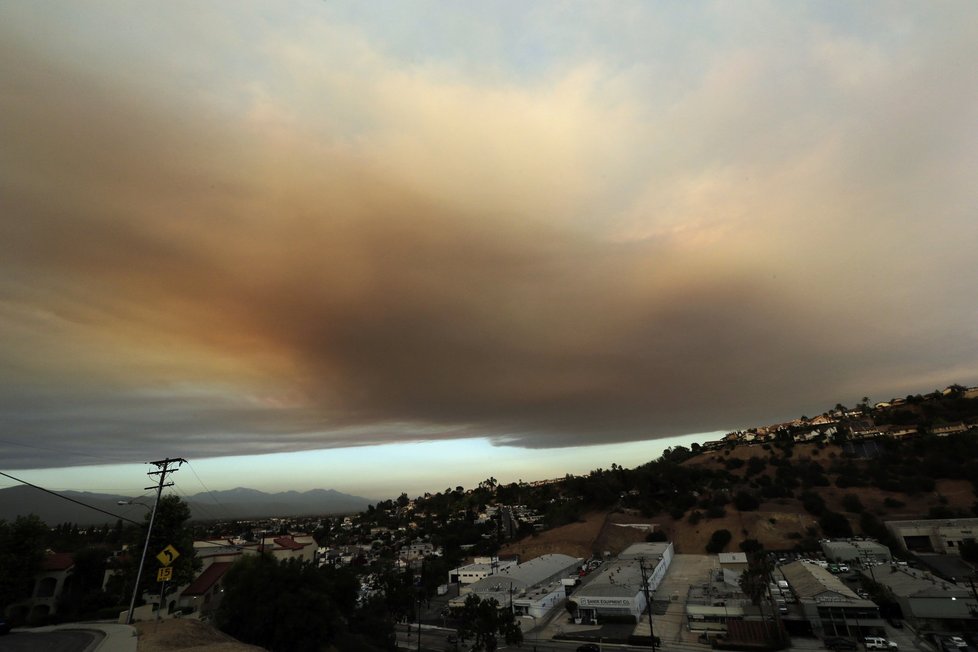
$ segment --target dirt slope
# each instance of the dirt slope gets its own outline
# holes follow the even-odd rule
[[[174,651],[189,652],[265,652],[263,648],[245,644],[219,631],[210,625],[191,618],[182,618],[151,622],[137,623],[138,636],[137,651],[142,652],[170,652]]]
[[[501,555],[517,554],[523,562],[544,554],[558,553],[587,559],[594,553],[602,553],[606,551],[617,554],[633,543],[644,540],[647,532],[629,527],[623,527],[619,524],[639,523],[646,524],[656,522],[646,518],[631,516],[621,513],[593,512],[586,515],[583,521],[570,524],[549,530],[506,545],[499,551]]]

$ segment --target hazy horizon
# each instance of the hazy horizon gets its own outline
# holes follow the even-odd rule
[[[502,484],[558,478],[568,473],[579,475],[598,468],[610,468],[612,463],[633,468],[658,458],[666,447],[687,446],[718,438],[724,433],[697,434],[641,442],[591,447],[589,456],[582,458],[576,448],[539,451],[461,442],[447,445],[440,444],[393,445],[372,447],[368,450],[348,449],[192,460],[167,478],[176,484],[172,491],[182,496],[243,487],[274,493],[292,490],[330,489],[378,501],[395,498],[405,491],[411,498],[461,485],[470,490],[489,477],[494,477]],[[53,491],[74,490],[135,496],[149,493],[143,489],[155,482],[144,474],[157,468],[142,463],[49,469],[27,469],[11,473],[16,477]],[[460,463],[453,455],[478,455],[478,465]],[[0,488],[19,485],[14,481],[0,476]],[[331,479],[329,469],[342,468],[345,473]],[[379,465],[386,468],[381,478],[377,475]],[[537,471],[544,471],[544,475],[531,475]]]

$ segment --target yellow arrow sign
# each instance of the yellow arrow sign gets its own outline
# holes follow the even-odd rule
[[[157,575],[157,582],[164,582],[172,580],[173,574],[173,567],[167,567],[159,568]]]
[[[171,545],[169,545],[161,551],[156,557],[163,566],[168,566],[181,554]]]

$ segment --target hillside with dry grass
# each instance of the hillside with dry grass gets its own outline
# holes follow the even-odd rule
[[[520,539],[503,547],[500,554],[516,554],[525,559],[552,551],[582,557],[607,551],[613,554],[646,536],[646,531],[624,526],[644,523],[675,544],[678,553],[702,553],[714,531],[725,529],[733,535],[727,551],[736,551],[744,540],[754,540],[768,550],[782,551],[813,548],[822,536],[837,536],[848,528],[852,533],[877,537],[885,536],[882,521],[933,517],[972,516],[978,508],[974,471],[976,439],[973,435],[961,435],[958,440],[942,439],[917,444],[890,442],[866,456],[853,455],[853,449],[827,442],[741,445],[693,454],[672,467],[652,462],[651,479],[643,478],[642,471],[598,470],[568,488],[582,499],[609,495],[608,483],[618,494],[614,504],[605,509],[592,509],[577,521]],[[671,496],[659,475],[666,473],[678,483]],[[644,482],[659,482],[654,492],[643,486]],[[682,486],[686,473],[696,481]]]

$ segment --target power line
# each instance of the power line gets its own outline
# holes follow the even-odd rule
[[[139,522],[94,506],[72,498],[65,496],[53,491],[18,478],[4,472],[0,471],[0,475],[60,498],[99,512],[112,516],[118,519],[123,520],[136,525],[144,525]]]
[[[192,464],[188,463],[188,466],[197,480],[214,502],[224,513],[225,518],[232,520],[230,516],[230,511],[221,503],[217,499],[213,492],[205,485],[200,477],[196,472]]]
[[[193,503],[194,508],[201,512],[199,516],[204,517],[200,520],[217,520],[208,510],[205,506],[198,502]],[[182,486],[175,482],[172,482],[173,489],[184,501],[190,507],[190,497],[187,492],[183,490]]]

